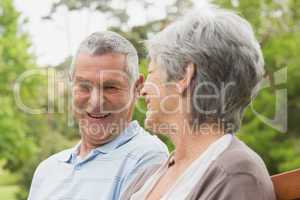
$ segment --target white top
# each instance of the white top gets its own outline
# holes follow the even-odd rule
[[[218,158],[218,156],[224,152],[230,144],[232,140],[232,134],[226,134],[213,143],[209,145],[209,147],[194,161],[192,163],[185,171],[176,181],[172,187],[169,190],[160,200],[184,200],[189,195],[190,191],[199,181],[203,176],[209,167],[212,162]],[[170,162],[173,158],[173,153],[167,162],[161,167],[157,171],[153,176],[152,175],[139,191],[132,195],[131,200],[142,200],[146,198],[149,193],[162,176],[167,172],[168,166]]]

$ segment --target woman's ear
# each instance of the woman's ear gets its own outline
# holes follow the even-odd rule
[[[186,67],[185,73],[183,78],[182,79],[178,81],[179,91],[181,93],[183,93],[189,86],[195,73],[195,65],[193,63],[189,62]]]

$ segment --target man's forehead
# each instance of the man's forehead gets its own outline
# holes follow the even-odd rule
[[[120,82],[124,81],[128,81],[129,79],[128,73],[122,70],[99,70],[95,72],[93,72],[86,70],[88,71],[77,71],[75,74],[75,80],[80,81],[102,82],[107,81],[116,81]]]
[[[91,78],[96,79],[94,78],[100,79],[98,78],[113,77],[119,79],[125,78],[128,79],[128,74],[126,68],[127,68],[126,63],[126,59],[125,55],[117,53],[108,53],[101,55],[92,55],[85,53],[80,53],[77,58],[75,64],[75,77],[78,76],[84,77],[86,79]]]
[[[79,53],[75,61],[75,68],[79,70],[82,70],[86,68],[90,68],[90,70],[107,69],[120,69],[124,70],[127,66],[126,61],[126,55],[118,53],[107,53],[99,55],[93,55],[86,53]]]
[[[79,69],[74,72],[78,72],[74,74],[79,75],[83,75],[87,74],[87,75],[91,74],[95,76],[105,76],[109,75],[116,76],[120,75],[121,76],[127,76],[127,72],[125,70],[121,69],[112,69],[108,68],[107,70],[107,68],[103,69],[101,68],[93,70],[91,70],[87,68]]]
[[[126,55],[121,53],[109,53],[99,54],[95,54],[85,53],[83,52],[78,54],[76,59],[76,63],[81,62],[88,62],[86,63],[93,62],[91,63],[97,62],[97,61],[101,63],[102,62],[117,62],[121,63],[126,64]]]

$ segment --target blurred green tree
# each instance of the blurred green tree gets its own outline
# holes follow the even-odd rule
[[[28,188],[31,182],[33,171],[39,162],[43,159],[63,148],[70,146],[69,141],[60,131],[68,135],[66,127],[60,128],[62,118],[60,112],[55,116],[49,112],[48,107],[52,103],[48,96],[48,80],[50,71],[46,69],[38,69],[36,64],[34,55],[28,50],[31,46],[29,36],[22,30],[22,26],[26,24],[26,20],[21,21],[20,14],[14,7],[12,0],[1,0],[0,3],[0,109],[0,160],[4,160],[5,164],[5,168],[12,172],[20,174],[19,184],[21,189],[18,195],[19,199],[27,199]],[[41,109],[49,114],[31,114],[29,108]],[[23,76],[24,80],[20,81]],[[25,77],[26,74],[30,76]]]
[[[11,0],[1,0],[0,3],[0,72],[0,109],[0,159],[5,159],[6,163],[5,167],[13,171],[20,169],[20,168],[32,154],[37,149],[33,138],[29,137],[30,125],[26,123],[27,119],[25,114],[21,112],[17,107],[14,100],[13,89],[14,84],[18,76],[24,71],[35,67],[33,56],[28,53],[28,49],[30,45],[27,34],[23,32],[18,28],[19,22],[19,14],[13,6]],[[25,87],[23,87],[21,91],[23,96],[29,96],[34,97],[32,93],[32,86],[35,84],[41,84],[32,80],[27,82]]]

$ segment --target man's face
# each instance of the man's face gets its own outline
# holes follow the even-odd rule
[[[73,78],[73,109],[75,117],[78,120],[81,136],[91,144],[98,145],[108,142],[117,136],[131,119],[131,115],[134,102],[133,92],[131,92],[128,74],[125,72],[126,66],[126,56],[122,54],[110,53],[99,55],[91,55],[82,53],[79,54],[75,63],[75,70]]]

